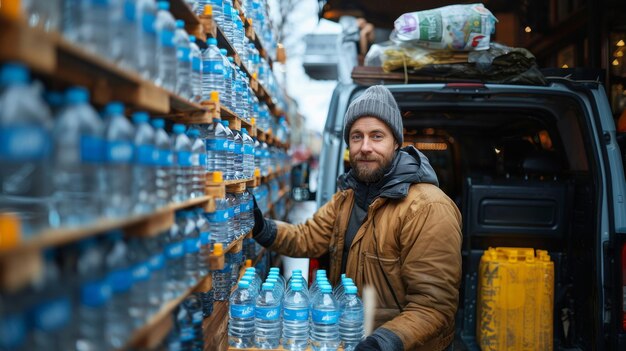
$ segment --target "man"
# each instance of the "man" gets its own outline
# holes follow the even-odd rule
[[[296,225],[264,219],[260,211],[255,209],[254,238],[262,245],[283,254],[294,257],[318,257],[328,252],[331,258],[328,279],[336,285],[342,272],[353,279],[359,290],[368,285],[373,286],[377,292],[376,331],[358,345],[356,350],[444,350],[451,344],[454,333],[454,317],[458,302],[458,289],[461,277],[461,216],[456,206],[439,188],[436,176],[426,157],[412,146],[400,149],[403,141],[403,128],[401,114],[391,93],[383,86],[372,86],[350,104],[345,116],[344,137],[348,144],[351,170],[339,178],[339,191],[304,224]]]

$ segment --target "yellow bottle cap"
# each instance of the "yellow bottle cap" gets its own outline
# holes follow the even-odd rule
[[[223,255],[223,244],[221,243],[215,243],[213,247],[213,255],[219,256]]]
[[[212,5],[205,5],[203,14],[206,15],[212,15],[213,12]]]
[[[210,100],[216,102],[220,101],[219,100],[219,92],[215,91],[211,91],[210,96]]]
[[[14,213],[0,213],[0,250],[6,250],[14,248],[20,243],[21,239],[21,225],[20,218]]]
[[[260,170],[259,168],[255,168],[254,172],[254,176],[256,177],[260,177]]]
[[[250,118],[250,122],[253,127],[255,126],[256,120],[254,117],[252,118]]]
[[[246,259],[245,264],[245,268],[253,267],[252,266],[252,260],[250,259]]]
[[[257,79],[258,74],[256,73],[258,72],[254,72],[252,75],[253,78],[256,79]]]
[[[222,183],[223,181],[223,173],[220,171],[217,171],[213,172],[213,182],[216,183]]]

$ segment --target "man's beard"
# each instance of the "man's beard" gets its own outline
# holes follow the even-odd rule
[[[358,161],[362,158],[355,159],[351,154],[350,159],[350,164],[353,170],[355,175],[358,180],[364,183],[375,183],[381,180],[385,174],[390,168],[395,153],[392,153],[388,159],[383,158],[382,163],[380,166],[374,169],[370,169],[365,166],[359,166]],[[367,160],[371,160],[371,158],[366,158]]]

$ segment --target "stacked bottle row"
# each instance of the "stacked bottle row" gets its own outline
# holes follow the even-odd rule
[[[257,347],[263,349],[276,349],[280,345],[287,350],[306,350],[309,345],[315,350],[335,350],[341,346],[345,350],[352,350],[363,337],[363,305],[357,294],[357,289],[351,279],[342,275],[342,281],[334,290],[326,278],[326,271],[318,271],[315,281],[308,290],[300,270],[294,270],[290,279],[286,283],[277,268],[271,268],[264,283],[253,269],[247,269],[230,299],[229,328],[229,346],[237,348],[246,348]]]

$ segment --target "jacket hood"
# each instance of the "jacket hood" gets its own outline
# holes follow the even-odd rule
[[[410,185],[414,183],[429,183],[438,186],[438,180],[433,168],[430,164],[427,157],[413,146],[408,146],[397,151],[390,167],[381,180],[376,183],[367,184],[356,179],[353,169],[337,178],[340,190],[354,189],[358,203],[364,201],[368,206],[377,197],[383,197],[393,199],[399,199],[407,196]]]

